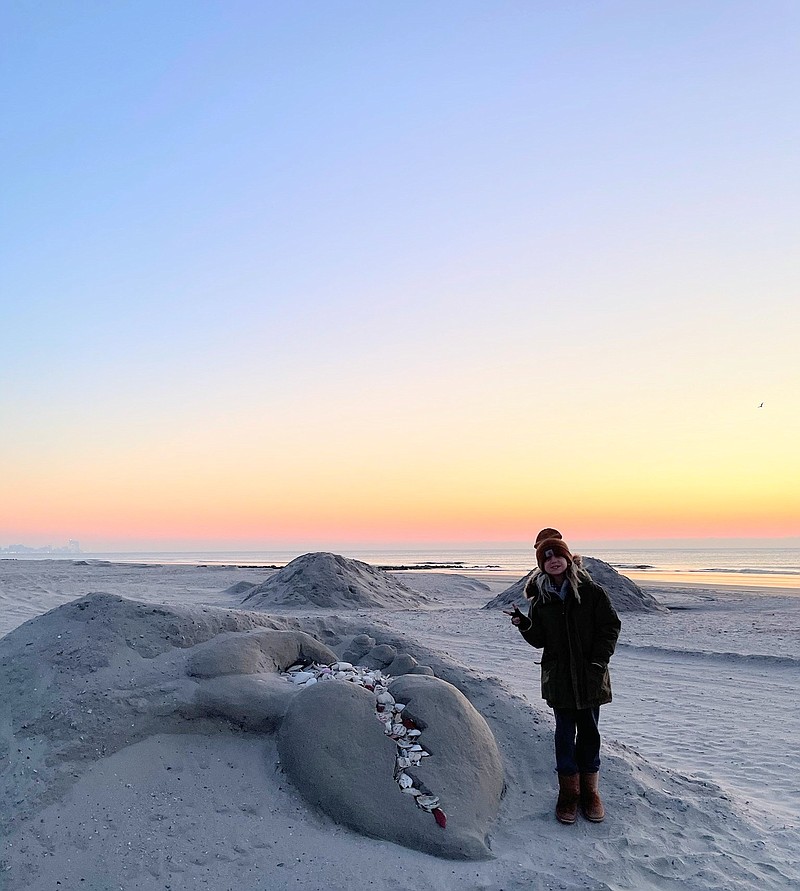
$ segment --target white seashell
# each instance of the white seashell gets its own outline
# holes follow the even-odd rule
[[[423,750],[421,745],[417,744],[413,744],[409,747],[409,751],[414,752],[422,752]]]
[[[394,697],[389,692],[384,690],[376,695],[376,700],[385,706],[390,705],[394,705],[395,701]],[[377,693],[377,686],[376,691]]]
[[[438,797],[432,795],[422,794],[416,798],[417,805],[427,811],[430,811],[438,805],[440,800]]]
[[[406,750],[411,749],[414,745],[408,740],[402,738],[397,740],[397,744],[398,748]]]
[[[401,770],[408,767],[413,766],[414,762],[410,757],[398,756],[396,759],[396,767]]]
[[[408,756],[401,759],[409,763],[404,765],[403,767],[419,765],[422,757],[422,752],[409,752]]]
[[[304,666],[302,664],[298,663],[298,664],[293,665],[289,668],[286,671],[290,673],[302,670]]]
[[[349,662],[339,661],[331,664],[331,669],[335,671],[348,671],[353,669],[353,665]]]
[[[398,713],[403,711],[405,709],[406,705],[407,704],[400,703],[396,703],[394,709]]]
[[[397,781],[401,788],[409,788],[413,786],[413,780],[408,774],[404,773],[400,773],[397,779]]]
[[[421,731],[417,729],[411,729],[409,730],[408,730],[406,735],[411,738],[413,738],[417,737],[421,735]]]
[[[297,672],[293,674],[291,679],[293,683],[299,685],[304,683],[312,678],[315,678],[315,675],[311,672],[303,671],[301,672]]]
[[[407,788],[402,788],[401,791],[406,794],[413,795],[411,796],[417,797],[422,794],[420,790],[412,786]]]
[[[392,724],[391,731],[392,735],[399,738],[407,736],[407,729],[402,724],[396,723]]]
[[[303,685],[303,686],[308,687],[317,683],[318,679],[317,678],[312,676],[312,677],[307,680]]]

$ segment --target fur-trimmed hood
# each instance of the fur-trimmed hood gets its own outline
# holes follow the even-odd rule
[[[526,584],[524,591],[526,597],[530,600],[538,599],[542,603],[548,602],[552,596],[558,596],[558,592],[550,576],[542,570],[537,567]],[[591,581],[589,574],[582,568],[580,556],[575,554],[573,561],[569,564],[566,574],[566,578],[570,583],[576,602],[580,603],[579,585],[583,581]]]

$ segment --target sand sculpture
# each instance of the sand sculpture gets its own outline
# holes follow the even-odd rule
[[[403,675],[383,687],[388,678],[375,671],[360,672],[348,663],[336,663],[347,667],[339,672],[303,672],[295,681],[312,687],[291,702],[277,736],[282,765],[305,798],[336,819],[357,831],[441,856],[476,860],[490,855],[485,836],[498,811],[503,788],[503,768],[497,744],[484,718],[454,686],[438,678],[422,675]],[[337,674],[351,677],[343,683],[329,682]]]
[[[263,734],[278,733],[281,766],[308,802],[351,829],[439,856],[468,859],[490,856],[485,835],[499,808],[504,778],[500,756],[488,725],[464,695],[410,655],[365,633],[354,635],[340,649],[365,665],[358,671],[318,639],[285,621],[254,612],[218,609],[159,607],[106,594],[91,594],[38,617],[0,639],[0,688],[8,694],[10,714],[0,728],[0,752],[11,766],[4,776],[12,785],[4,792],[18,803],[17,816],[30,816],[60,795],[88,765],[156,734],[234,729]],[[424,770],[416,757],[410,775],[420,796],[405,793],[396,776],[398,740],[412,741],[424,730],[427,743]],[[386,733],[384,723],[376,719],[375,690],[407,708],[405,730]],[[332,676],[328,683],[309,684],[315,668]],[[440,802],[449,808],[446,829],[436,811]],[[370,676],[372,691],[350,680]],[[331,665],[346,665],[349,671],[332,673]],[[294,666],[292,681],[281,675]],[[425,774],[424,785],[413,771]]]

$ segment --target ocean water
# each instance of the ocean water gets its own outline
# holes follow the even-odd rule
[[[613,548],[587,547],[579,550],[586,555],[604,560],[626,575],[638,581],[655,583],[662,581],[715,585],[742,585],[758,587],[788,587],[800,589],[800,548]],[[336,552],[384,568],[412,567],[449,571],[513,573],[523,575],[536,564],[532,547],[515,548],[421,549],[343,549]],[[158,552],[79,553],[74,555],[34,553],[18,554],[3,553],[4,558],[31,559],[103,560],[108,562],[256,566],[283,566],[305,551],[298,550]]]

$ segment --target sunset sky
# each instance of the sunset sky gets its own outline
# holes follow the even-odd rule
[[[800,5],[795,2],[634,2],[247,0],[136,2],[48,0],[0,7],[0,70],[4,87],[0,284],[0,544],[58,545],[73,537],[87,550],[530,541],[541,526],[555,525],[576,540],[728,538],[800,541],[800,109]]]

